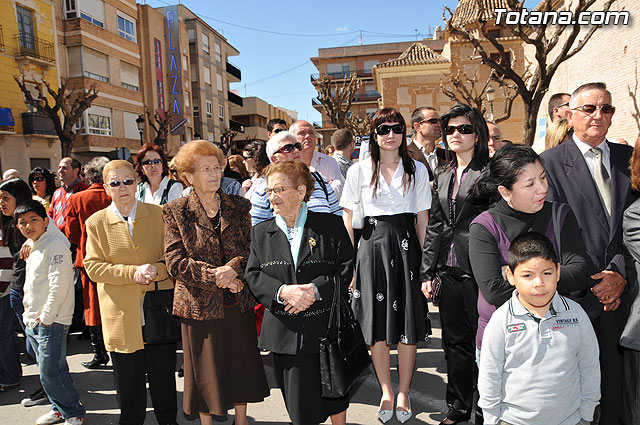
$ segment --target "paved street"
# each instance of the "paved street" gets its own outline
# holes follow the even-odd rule
[[[442,413],[445,408],[444,396],[445,384],[445,364],[441,348],[439,316],[430,305],[434,334],[428,343],[424,343],[419,346],[417,361],[417,368],[412,386],[411,398],[413,410],[416,414],[409,424],[438,424],[443,417]],[[110,368],[88,372],[79,363],[91,359],[89,341],[78,341],[77,335],[72,335],[69,347],[68,359],[73,380],[80,393],[82,401],[87,409],[87,424],[96,425],[117,424],[118,418],[117,402],[113,385]],[[37,369],[36,364],[23,364],[23,379],[21,388],[0,395],[0,424],[33,424],[38,417],[49,409],[50,405],[25,408],[20,405],[20,400],[38,388]],[[348,424],[378,424],[376,413],[380,395],[376,379],[371,368],[370,374],[362,378],[353,396],[348,415]],[[280,391],[274,387],[271,391],[271,396],[262,403],[249,406],[250,423],[265,425],[288,424],[288,418]],[[156,424],[149,398],[148,412],[145,424]],[[179,412],[181,412],[182,390],[182,379],[177,377]],[[177,421],[181,424],[194,424],[200,421],[189,422],[181,413]],[[397,373],[392,373],[392,380],[397,383]],[[231,414],[225,424],[231,424],[233,418]],[[391,364],[396,364],[395,351]],[[398,423],[395,417],[389,424]]]

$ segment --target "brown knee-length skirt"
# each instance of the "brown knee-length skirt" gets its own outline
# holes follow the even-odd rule
[[[181,318],[181,325],[184,356],[184,384],[183,411],[189,415],[196,415],[201,412],[223,417],[236,404],[260,402],[270,394],[260,354],[258,350],[255,323],[255,316],[252,310],[242,314],[238,306],[225,308],[225,319],[201,321]]]

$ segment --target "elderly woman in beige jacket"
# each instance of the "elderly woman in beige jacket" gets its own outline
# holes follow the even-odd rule
[[[91,280],[96,282],[106,349],[111,353],[115,382],[121,411],[120,424],[144,424],[146,408],[146,392],[145,373],[148,379],[155,415],[159,424],[176,424],[177,406],[175,376],[175,344],[145,345],[142,336],[142,302],[151,282],[158,282],[158,289],[169,289],[173,287],[164,263],[162,211],[161,207],[136,201],[135,173],[130,163],[120,160],[110,161],[104,168],[103,175],[106,190],[113,202],[109,207],[95,213],[86,222],[87,242],[84,266]]]

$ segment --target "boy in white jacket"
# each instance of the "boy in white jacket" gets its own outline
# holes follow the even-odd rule
[[[16,207],[14,214],[19,231],[32,242],[33,246],[26,262],[26,267],[23,304],[25,309],[23,316],[27,337],[34,348],[40,373],[40,379],[44,389],[52,404],[52,410],[39,418],[35,424],[42,425],[53,424],[63,420],[69,425],[83,424],[86,411],[79,401],[79,397],[71,379],[66,358],[67,345],[66,338],[72,319],[74,304],[73,281],[73,264],[71,259],[70,244],[66,238],[55,225],[50,225],[45,209],[39,201],[31,200]]]

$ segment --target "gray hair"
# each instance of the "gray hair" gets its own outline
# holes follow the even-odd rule
[[[571,95],[569,105],[572,110],[582,105],[577,105],[577,98],[581,95],[588,91],[597,90],[606,92],[609,97],[610,101],[612,101],[612,97],[611,93],[607,89],[605,82],[595,82],[593,83],[587,83],[582,85],[575,90]]]
[[[290,141],[293,143],[297,143],[297,137],[292,133],[288,131],[281,131],[269,139],[266,146],[266,152],[269,159],[273,156],[280,147],[280,144],[285,141]]]
[[[97,183],[103,183],[103,170],[105,166],[110,160],[106,157],[102,156],[98,156],[90,160],[84,167],[84,171],[85,175],[90,182],[94,184]]]

